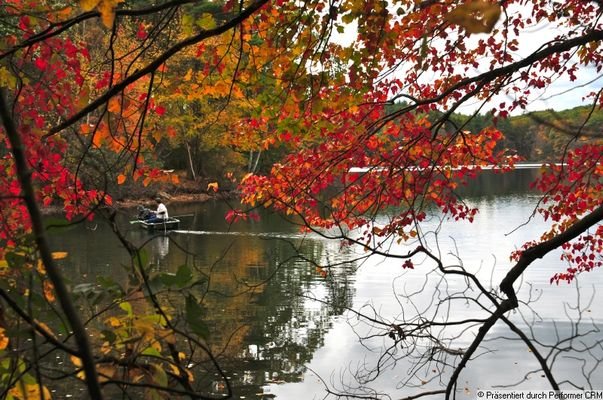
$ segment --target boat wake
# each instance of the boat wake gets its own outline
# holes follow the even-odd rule
[[[230,231],[208,231],[186,230],[172,230],[171,233],[176,234],[201,235],[212,236],[232,236],[249,237],[268,238],[291,239],[298,239],[302,240],[307,239],[312,239],[314,240],[323,238],[321,236],[314,234],[293,233],[273,232],[252,232]]]

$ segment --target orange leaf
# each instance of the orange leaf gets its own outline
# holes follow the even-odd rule
[[[114,97],[110,99],[108,103],[108,111],[113,113],[117,113],[121,111],[121,104],[118,98]]]
[[[123,184],[126,180],[126,176],[124,174],[120,174],[119,176],[118,174],[117,181],[118,185],[119,185]]]
[[[6,336],[4,328],[0,328],[0,350],[5,350],[9,342],[9,340],[8,336]]]
[[[52,258],[56,260],[63,259],[67,257],[68,255],[68,253],[66,252],[53,252],[52,254]]]

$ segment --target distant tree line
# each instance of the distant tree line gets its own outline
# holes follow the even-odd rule
[[[490,112],[470,115],[455,113],[451,115],[447,122],[448,130],[452,132],[458,129],[476,133],[486,128],[494,126],[504,134],[504,138],[496,145],[500,149],[508,149],[515,152],[523,161],[540,162],[549,162],[560,159],[567,151],[583,143],[596,141],[602,139],[603,111],[595,109],[591,106],[580,106],[574,108],[560,111],[549,109],[506,118],[500,118]],[[439,111],[429,112],[428,119],[433,122],[437,120],[444,114]],[[407,103],[398,103],[389,107],[390,112],[404,108]]]
[[[458,124],[467,120],[466,130],[476,132],[489,126],[495,125],[504,135],[504,139],[498,144],[502,148],[507,148],[515,151],[524,161],[545,162],[561,159],[566,151],[573,148],[582,143],[601,139],[600,128],[603,122],[603,111],[587,106],[583,106],[560,111],[550,109],[502,119],[496,119],[491,113],[472,116],[460,115],[454,115],[452,120]]]

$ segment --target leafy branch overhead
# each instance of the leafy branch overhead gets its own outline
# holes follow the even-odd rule
[[[468,33],[490,33],[499,19],[501,14],[501,7],[498,2],[485,0],[471,0],[456,7],[451,11],[445,15],[446,21],[462,26]]]
[[[12,2],[0,12],[0,85],[2,96],[0,142],[0,282],[0,383],[4,396],[50,398],[54,389],[76,385],[96,400],[116,391],[129,398],[214,398],[215,387],[234,397],[230,376],[220,365],[226,347],[242,336],[256,334],[241,326],[223,342],[210,323],[218,268],[198,267],[196,254],[185,258],[194,262],[158,272],[143,245],[132,244],[120,225],[123,211],[115,203],[137,193],[146,196],[162,190],[184,191],[184,176],[189,187],[213,196],[231,190],[242,202],[225,214],[225,224],[257,223],[260,206],[280,214],[303,230],[360,250],[364,256],[390,257],[415,274],[440,274],[447,279],[461,278],[475,289],[478,298],[462,293],[486,315],[469,321],[398,321],[402,316],[367,317],[356,311],[358,317],[371,322],[395,347],[412,338],[431,343],[428,351],[408,360],[436,362],[432,354],[447,354],[440,377],[452,377],[434,392],[451,394],[461,370],[470,365],[488,329],[500,320],[527,345],[552,388],[559,387],[544,355],[508,317],[510,310],[524,307],[513,286],[542,254],[556,254],[566,266],[548,279],[553,283],[573,282],[579,274],[601,270],[603,239],[601,220],[603,184],[600,89],[578,79],[603,68],[601,10],[599,2],[377,0],[329,2],[322,0],[193,1],[80,0],[77,8],[58,2]],[[508,257],[515,264],[497,292],[462,267],[447,267],[431,248],[433,236],[422,228],[437,214],[454,221],[473,222],[480,205],[463,200],[459,190],[488,168],[504,174],[524,160],[546,162],[532,186],[540,194],[536,212],[549,224]],[[67,285],[63,273],[78,250],[49,249],[47,234],[53,229],[103,219],[129,257],[123,283],[99,272],[95,281]],[[524,115],[538,100],[580,98],[585,106],[568,114],[552,112]],[[447,350],[432,329],[462,327],[474,339],[467,351]],[[323,261],[296,255],[325,281],[333,274]],[[61,210],[68,221],[46,223],[39,209],[52,206]],[[267,281],[253,285],[228,276],[228,280],[253,293],[263,290]],[[555,82],[568,82],[571,91],[556,95]],[[431,272],[422,271],[422,260],[435,266]],[[55,366],[52,356],[72,360]],[[214,387],[203,386],[210,376]],[[538,27],[538,35],[524,36]],[[397,253],[403,245],[412,250]]]
[[[81,8],[85,11],[91,11],[95,9],[100,13],[102,22],[105,27],[110,28],[112,27],[114,22],[115,16],[115,9],[119,4],[124,2],[124,0],[80,0],[80,4]]]

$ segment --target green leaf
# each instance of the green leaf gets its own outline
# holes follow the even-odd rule
[[[259,35],[255,34],[254,33],[252,37],[249,41],[249,44],[253,46],[261,46],[264,42],[264,41]]]
[[[178,269],[178,270],[175,276],[175,284],[179,287],[181,288],[185,286],[192,281],[192,273],[190,269],[187,265],[181,265]]]
[[[149,259],[148,252],[145,250],[144,249],[140,249],[134,257],[134,261],[137,262],[140,260],[140,264],[141,266],[145,266],[148,265]]]
[[[158,275],[154,281],[160,281],[163,285],[168,287],[173,286],[177,286],[181,288],[191,283],[193,277],[191,269],[186,265],[179,266],[176,274],[170,273],[165,273]]]
[[[113,331],[109,330],[102,330],[100,333],[103,339],[111,344],[114,343],[117,338],[117,336]]]
[[[35,385],[37,382],[35,378],[35,377],[28,373],[26,373],[22,376],[21,381],[21,382],[27,385]]]
[[[110,277],[108,276],[98,276],[96,279],[97,284],[103,289],[108,292],[112,293],[116,293],[118,296],[124,294],[124,292],[123,288]]]
[[[127,315],[130,317],[131,317],[133,316],[133,312],[131,304],[128,302],[121,302],[119,306],[122,310],[126,311]]]
[[[168,287],[173,286],[176,284],[176,275],[172,273],[165,273],[158,275],[158,276],[156,280],[162,283],[163,285]],[[155,281],[154,279],[153,282]]]
[[[193,33],[193,29],[194,25],[193,16],[189,14],[184,14],[182,18],[182,22],[183,32],[186,35],[190,35]]]
[[[27,260],[27,258],[25,254],[19,254],[12,252],[10,252],[5,255],[5,259],[7,263],[10,268],[19,268],[25,264]]]
[[[185,310],[185,319],[187,323],[193,332],[202,338],[206,340],[209,336],[209,328],[202,319],[203,310],[196,300],[192,295],[188,295],[186,299]]]
[[[157,357],[161,357],[161,353],[156,349],[152,347],[149,347],[147,348],[141,352],[142,355],[153,356]]]
[[[346,23],[344,24],[349,24],[353,22],[355,18],[354,14],[350,13],[348,13],[342,16],[342,22]]]
[[[212,29],[216,27],[216,22],[212,14],[208,13],[203,13],[200,18],[196,21],[196,25],[203,29],[207,30]]]
[[[158,385],[163,387],[167,387],[168,381],[168,379],[167,374],[163,368],[154,364],[150,364],[153,371],[152,376],[153,374],[153,379],[156,383]]]

